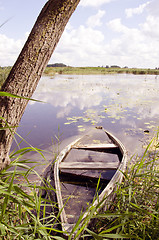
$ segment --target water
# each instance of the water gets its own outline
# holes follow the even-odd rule
[[[30,102],[27,107],[20,123],[18,130],[19,134],[32,145],[46,150],[51,148],[52,142],[56,143],[59,137],[61,142],[61,148],[71,142],[72,139],[95,126],[102,126],[106,129],[111,132],[122,141],[130,154],[141,154],[146,141],[154,135],[156,129],[159,124],[159,109],[158,105],[159,99],[159,79],[155,76],[147,75],[134,75],[118,74],[116,75],[55,75],[55,77],[49,77],[43,76],[34,94],[33,98],[43,101],[45,103]],[[50,161],[52,157],[48,154],[46,158]],[[25,144],[21,144],[23,147]]]
[[[153,136],[159,124],[159,110],[158,106],[159,98],[159,80],[156,76],[136,75],[91,75],[87,76],[63,75],[57,75],[53,78],[47,77],[42,77],[33,97],[42,101],[45,103],[29,102],[29,103],[22,118],[17,132],[31,145],[45,150],[44,154],[46,159],[45,161],[38,153],[31,153],[27,156],[32,160],[43,163],[35,168],[39,174],[44,175],[44,172],[47,172],[47,166],[54,158],[54,152],[58,151],[71,142],[78,136],[86,132],[90,129],[96,126],[102,126],[121,140],[127,149],[130,156],[134,154],[142,154],[145,146]],[[65,199],[70,200],[66,203],[69,220],[72,223],[84,207],[88,207],[83,204],[83,198],[85,203],[91,202],[95,192],[95,188],[86,186],[80,186],[73,184],[61,183],[62,193],[65,193]],[[41,183],[38,177],[32,174],[28,178],[33,182],[39,184]],[[102,172],[101,177],[109,176],[107,172]],[[55,145],[59,139],[61,146]],[[96,174],[98,179],[100,173],[91,171]],[[28,145],[23,142],[20,147]],[[93,158],[92,153],[89,153],[89,157]],[[110,178],[115,173],[112,170]],[[17,145],[14,141],[12,148]],[[35,165],[35,163],[30,163],[30,166]],[[71,158],[75,155],[73,151]],[[98,159],[101,157],[98,153]],[[15,138],[20,141],[18,137]]]

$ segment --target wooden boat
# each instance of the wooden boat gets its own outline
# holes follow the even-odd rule
[[[82,211],[84,212],[81,219],[81,225],[90,213],[92,207],[101,206],[98,208],[108,208],[110,205],[113,197],[113,193],[118,183],[122,182],[123,176],[122,172],[124,172],[126,167],[127,155],[126,150],[122,143],[117,138],[101,127],[94,129],[85,135],[79,138],[66,147],[57,157],[54,167],[54,175],[56,194],[62,229],[64,231],[69,235],[76,223]],[[101,183],[99,189],[97,189],[97,183]],[[93,198],[96,193],[97,199]]]

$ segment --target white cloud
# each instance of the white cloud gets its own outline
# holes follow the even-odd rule
[[[151,15],[149,15],[146,19],[145,23],[141,24],[140,26],[144,34],[148,37],[151,37],[149,38],[156,40],[154,39],[158,40],[159,38],[159,17],[155,17]]]
[[[101,26],[102,22],[102,18],[105,14],[105,10],[98,10],[96,14],[87,19],[86,25],[81,25],[77,28],[73,27],[70,22],[68,24],[54,53],[49,63],[61,62],[73,66],[97,66],[114,65],[133,67],[147,67],[149,68],[158,67],[159,59],[158,53],[159,49],[158,38],[159,40],[159,18],[151,11],[142,24],[139,24],[133,28],[128,27],[120,18],[113,19],[107,23],[109,37],[104,34],[101,29],[95,29],[96,26]],[[0,66],[13,65],[19,53],[23,46],[24,39],[15,40],[1,34],[0,37]],[[158,5],[153,5],[154,3],[159,5],[159,1],[152,1],[153,4],[147,4],[147,9],[153,9]],[[84,3],[89,3],[89,0]]]
[[[158,63],[159,59],[158,55],[159,49],[158,38],[156,38],[152,37],[152,32],[148,35],[145,34],[146,28],[151,29],[150,23],[147,23],[147,25],[140,25],[139,28],[129,28],[122,24],[120,19],[115,19],[111,21],[110,21],[108,25],[112,30],[119,34],[119,37],[114,38],[108,45],[107,43],[107,50],[109,54],[112,59],[116,60],[116,62],[121,64],[124,63],[126,65],[134,67],[134,66],[139,67],[157,67],[156,64]]]
[[[107,25],[108,26],[114,31],[117,32],[123,32],[123,33],[128,31],[129,30],[128,27],[124,26],[121,22],[121,19],[119,18],[115,18],[117,19],[114,19],[108,22]]]
[[[75,66],[87,66],[92,64],[92,62],[96,62],[97,65],[99,62],[98,55],[101,55],[102,43],[104,40],[104,35],[100,31],[92,29],[92,28],[81,25],[80,27],[76,29],[72,29],[71,31],[66,30],[63,34],[59,44],[52,57],[51,61],[56,62],[60,62],[60,61],[64,62],[69,65]]]
[[[4,35],[0,34],[0,66],[4,66],[13,65],[17,58],[22,48],[24,42],[24,38],[23,40],[19,39],[20,40],[15,40]]]
[[[114,1],[116,0],[81,0],[80,4],[78,5],[81,6],[86,7],[90,6],[95,7],[100,6],[107,3]]]
[[[159,1],[157,0],[152,0],[148,6],[147,5],[147,9],[150,15],[158,17],[159,15]]]
[[[152,17],[148,17],[144,24],[140,25],[135,28],[130,28],[121,22],[121,18],[114,19],[106,24],[108,28],[116,34],[109,41],[106,39],[101,31],[88,27],[81,25],[78,29],[71,28],[65,31],[56,50],[51,58],[50,63],[55,62],[62,62],[68,65],[75,66],[98,66],[113,65],[115,64],[120,66],[137,67],[153,68],[158,67],[159,57],[157,53],[159,52],[159,46],[158,42],[159,34],[159,20],[157,21]]]
[[[125,10],[126,16],[129,18],[133,16],[133,15],[137,15],[142,14],[144,10],[150,3],[150,1],[147,1],[149,2],[139,5],[139,7],[135,8],[129,8]]]
[[[92,27],[101,26],[102,25],[101,18],[105,15],[105,11],[103,10],[98,10],[97,14],[89,17],[87,21],[87,24],[88,26],[94,28]]]

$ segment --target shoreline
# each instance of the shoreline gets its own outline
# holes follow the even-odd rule
[[[70,66],[62,67],[49,67],[47,66],[44,71],[42,75],[45,76],[53,76],[57,74],[68,75],[98,75],[117,74],[124,74],[143,75],[159,75],[159,68],[155,69],[151,69],[133,68],[129,68],[123,67],[125,68],[115,67],[68,67]],[[0,86],[1,86],[9,74],[12,67],[10,66],[6,67],[0,67]]]
[[[117,74],[126,74],[143,75],[159,75],[159,69],[147,69],[129,68],[115,68],[109,67],[111,68],[99,67],[46,67],[46,68],[43,74],[44,75],[52,76],[56,74],[71,75],[94,75]]]

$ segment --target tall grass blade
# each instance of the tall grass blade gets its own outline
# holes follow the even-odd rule
[[[44,102],[42,101],[30,98],[24,97],[17,95],[6,92],[0,91],[0,96],[7,97],[18,98],[28,100],[39,102]]]
[[[14,179],[16,172],[16,167],[14,171],[14,172],[9,185],[7,192],[9,194],[6,194],[3,202],[1,215],[0,220],[1,222],[3,218],[3,217],[5,214],[8,202],[9,198],[9,197],[11,193],[12,188]]]

